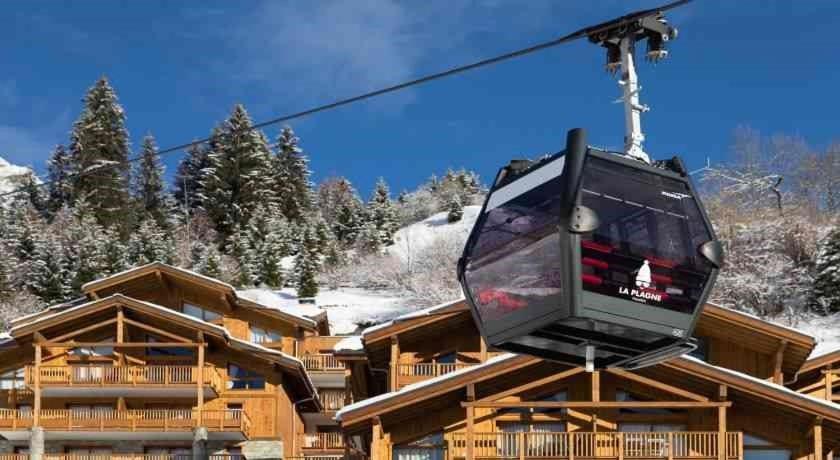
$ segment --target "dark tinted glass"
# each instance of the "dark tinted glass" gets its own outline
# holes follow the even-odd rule
[[[493,197],[488,200],[488,208],[478,222],[478,236],[469,254],[470,261],[465,270],[465,278],[472,297],[477,305],[483,322],[498,321],[512,312],[535,307],[556,306],[560,299],[561,287],[558,225],[560,178],[556,177],[530,188],[533,177],[525,176],[497,191],[515,196],[504,203],[495,203],[492,209]],[[513,187],[519,195],[513,194],[505,187]]]
[[[712,238],[702,218],[697,203],[684,182],[590,156],[586,164],[581,194],[582,204],[596,211],[600,219],[600,227],[592,234],[584,236],[581,247],[584,289],[609,296],[631,300],[652,306],[693,314],[712,269],[711,265],[699,254],[698,247]]]

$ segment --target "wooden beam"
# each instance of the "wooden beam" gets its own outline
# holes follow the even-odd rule
[[[122,307],[118,305],[117,309],[116,340],[119,343],[123,343],[125,340],[125,334],[124,311]],[[118,353],[118,364],[125,364],[125,355],[122,353]]]
[[[580,367],[576,367],[565,371],[542,378],[538,380],[509,389],[499,393],[482,398],[476,402],[483,402],[496,401],[523,392],[546,385],[553,382],[565,379],[578,374],[584,372],[584,369]]]
[[[480,348],[480,356],[479,358],[482,363],[487,361],[488,357],[488,349],[487,344],[483,336],[479,336]]]
[[[824,382],[824,399],[831,401],[833,393],[834,373],[830,371],[832,371],[832,366],[833,365],[829,364],[828,371],[823,374]]]
[[[466,460],[474,460],[475,458],[474,452],[475,442],[474,429],[475,407],[471,406],[466,408],[466,440],[467,444],[466,449]],[[467,401],[474,401],[475,397],[475,385],[471,383],[467,385]]]
[[[399,342],[397,336],[391,337],[390,354],[390,391],[397,391],[399,382],[399,367],[400,353]]]
[[[600,402],[600,371],[594,371],[590,373],[591,379],[591,402]]]
[[[186,343],[190,343],[190,340],[186,338],[160,329],[155,327],[151,326],[126,318],[124,318],[125,323],[138,328],[143,329],[154,334],[176,341],[182,341]]]
[[[34,342],[39,343],[49,342],[49,340],[40,332],[34,332],[33,335]]]
[[[814,422],[812,430],[813,432],[813,450],[814,460],[824,460],[823,451],[823,443],[822,422],[822,418],[817,418]]]
[[[193,348],[206,345],[202,343],[184,342],[124,342],[120,343],[116,342],[80,342],[71,341],[67,342],[45,342],[40,345],[51,348],[65,348],[88,347],[105,347],[126,348],[163,347],[178,347]]]
[[[608,369],[607,372],[628,380],[634,381],[641,384],[691,400],[704,402],[710,400],[707,397],[676,387],[627,371],[619,369]]]
[[[727,406],[720,406],[717,408],[718,422],[718,460],[727,460],[727,454],[726,450],[727,444],[726,440],[727,430]],[[721,402],[725,401],[728,395],[728,387],[725,385],[719,385],[718,392],[718,398]]]
[[[33,427],[38,427],[40,421],[41,401],[40,369],[42,357],[42,346],[36,342],[35,346],[34,381],[34,386],[33,393],[34,391],[33,418]]]
[[[598,402],[588,401],[532,401],[512,402],[484,401],[477,401],[473,402],[461,402],[462,407],[507,408],[552,408],[556,409],[565,408],[675,408],[700,409],[724,407],[729,407],[733,404],[729,402],[668,401],[602,401]]]
[[[198,346],[197,361],[197,371],[198,375],[196,376],[197,388],[197,422],[198,426],[203,426],[204,387],[204,378],[205,374],[204,370],[205,362],[205,349],[206,345]],[[203,343],[204,341],[204,336],[203,332],[199,331],[197,337],[198,342]]]
[[[780,385],[784,384],[784,375],[782,369],[783,361],[784,357],[784,353],[788,344],[787,340],[781,340],[778,348],[775,355],[774,361],[774,365],[773,382]]]
[[[99,300],[100,298],[100,297],[96,291],[91,291],[87,294],[94,300]]]

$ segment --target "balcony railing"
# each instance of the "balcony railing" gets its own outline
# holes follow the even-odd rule
[[[323,406],[326,411],[337,411],[344,407],[346,394],[344,390],[319,389],[319,398]]]
[[[342,434],[338,432],[321,432],[317,433],[309,434],[304,435],[304,441],[303,445],[304,449],[326,450],[337,449],[343,449],[344,446]]]
[[[0,454],[0,460],[28,460],[30,455],[26,454],[6,453],[5,453],[4,454]]]
[[[506,433],[474,433],[474,457],[485,459],[539,459],[597,458],[692,459],[712,459],[718,457],[718,432],[597,432],[540,432]],[[449,455],[450,459],[465,459],[467,448],[466,433],[453,433],[448,435]],[[742,459],[742,433],[729,431],[726,435],[726,459]]]
[[[46,430],[63,431],[95,431],[99,432],[118,431],[189,431],[199,425],[199,412],[194,409],[151,409],[129,410],[98,410],[84,411],[69,409],[43,409],[40,413],[39,425]],[[249,437],[251,422],[246,413],[241,410],[202,410],[200,424],[212,432],[240,432]],[[23,430],[31,428],[33,419],[32,412],[9,409],[1,409],[0,414],[0,429]]]
[[[45,387],[56,386],[139,386],[146,387],[151,386],[196,385],[200,379],[217,391],[221,391],[223,387],[223,378],[217,369],[207,366],[203,370],[196,366],[173,366],[161,365],[139,366],[122,366],[99,365],[95,366],[43,366],[39,367],[40,379],[40,384]],[[26,385],[34,385],[35,368],[31,366],[26,368]]]
[[[335,358],[332,354],[319,353],[317,354],[304,354],[301,358],[307,370],[314,371],[334,371],[343,370],[344,368],[343,364]]]
[[[192,454],[155,454],[133,453],[88,454],[83,454],[63,453],[61,454],[43,454],[43,460],[192,460]]]
[[[474,365],[467,363],[410,363],[408,364],[398,364],[397,368],[398,378],[398,384],[400,387],[456,371]]]

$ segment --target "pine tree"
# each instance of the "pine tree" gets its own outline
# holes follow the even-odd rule
[[[242,105],[237,105],[220,130],[218,145],[209,155],[210,165],[205,171],[202,182],[203,191],[200,196],[203,206],[214,225],[222,242],[234,233],[236,227],[247,223],[257,205],[274,202],[274,181],[269,171],[270,155],[266,139],[262,133],[252,128],[253,124]]]
[[[291,254],[292,238],[288,221],[279,212],[274,206],[259,206],[248,224],[247,245],[251,253],[250,260],[254,267],[254,284],[272,287],[282,287],[284,280],[284,275],[282,267],[282,259]]]
[[[308,160],[299,146],[299,139],[289,125],[284,127],[281,131],[276,144],[276,153],[272,160],[272,173],[275,179],[275,192],[282,214],[292,221],[299,221],[303,219],[305,213],[312,209],[313,205],[312,200],[313,194],[310,179],[311,173],[308,168]]]
[[[380,245],[386,246],[394,244],[393,238],[394,234],[398,228],[398,222],[397,211],[391,199],[388,187],[383,178],[380,178],[376,184],[374,191],[367,205],[367,217],[378,231],[380,239]]]
[[[831,313],[840,311],[840,226],[833,229],[819,247],[816,259],[815,268],[816,275],[814,279],[813,290],[814,306],[816,310],[825,313]]]
[[[318,292],[317,274],[320,267],[320,263],[319,256],[315,250],[317,243],[317,237],[312,226],[305,226],[302,236],[302,243],[299,248],[295,261],[294,268],[297,283],[296,284],[298,297],[315,297]]]
[[[158,224],[165,227],[167,216],[166,210],[167,206],[163,180],[164,168],[161,162],[153,135],[146,135],[143,140],[139,162],[133,179],[133,193],[143,219],[153,217]]]
[[[229,247],[232,255],[238,264],[238,269],[236,275],[236,284],[240,287],[254,286],[258,277],[258,265],[255,259],[255,254],[250,242],[248,232],[237,227],[229,239],[230,241]]]
[[[191,253],[191,269],[203,275],[218,279],[222,275],[221,256],[213,244],[208,246],[200,241],[196,241],[192,244]]]
[[[461,220],[463,216],[463,207],[461,201],[457,195],[454,194],[449,197],[448,203],[446,204],[447,212],[447,223],[453,223]]]
[[[72,184],[70,175],[72,165],[70,155],[63,145],[57,145],[48,163],[48,184],[47,211],[52,215],[64,207],[72,204]]]
[[[319,186],[318,195],[318,206],[322,216],[330,227],[334,236],[344,248],[352,247],[355,243],[360,229],[363,223],[364,207],[356,191],[346,178],[339,177],[327,180]]]
[[[175,252],[174,243],[169,234],[162,229],[153,219],[146,219],[131,235],[128,242],[128,261],[133,266],[143,265],[154,262],[160,262],[168,264],[173,263]]]
[[[48,303],[59,302],[69,299],[73,292],[72,287],[72,274],[68,269],[62,246],[58,239],[50,235],[40,235],[35,242],[35,250],[28,268],[26,283],[33,294]]]
[[[17,288],[15,280],[15,271],[17,268],[17,261],[4,244],[0,244],[0,300],[6,299],[12,296],[16,289]]]
[[[129,170],[129,139],[125,124],[125,116],[123,108],[119,105],[116,94],[106,78],[102,77],[89,90],[84,100],[85,106],[72,130],[69,148],[72,166],[72,196],[76,199],[84,197],[89,200],[100,223],[106,226],[117,226],[126,233],[132,220],[130,215],[128,186]]]
[[[210,165],[209,153],[217,142],[218,138],[217,130],[214,129],[214,133],[208,146],[196,143],[189,147],[186,155],[179,164],[174,181],[174,197],[178,205],[182,207],[186,205],[190,212],[195,209],[201,206],[200,196],[203,192],[202,180],[204,172]]]
[[[80,293],[81,285],[105,275],[107,255],[105,251],[105,238],[111,236],[96,221],[95,217],[90,213],[84,200],[80,200],[75,210],[64,208],[56,214],[53,224],[53,234],[60,237],[69,278],[71,290]]]
[[[34,174],[30,174],[24,178],[24,183],[23,187],[24,193],[33,209],[43,216],[48,216],[47,202],[47,198],[45,195],[42,187],[37,180]]]
[[[372,220],[364,223],[360,229],[355,243],[355,247],[360,254],[372,254],[377,253],[381,250],[382,244],[382,239],[381,232],[376,227]]]

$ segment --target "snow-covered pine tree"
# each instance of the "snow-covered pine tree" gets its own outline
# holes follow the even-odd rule
[[[64,207],[72,205],[72,186],[70,174],[72,166],[70,154],[63,145],[57,145],[54,150],[51,157],[48,161],[48,185],[47,210],[50,214],[54,214]]]
[[[234,232],[237,226],[246,224],[257,205],[274,202],[274,181],[270,171],[270,154],[265,136],[258,130],[253,130],[253,123],[242,105],[237,105],[220,130],[218,143],[215,149],[209,154],[210,166],[206,168],[202,181],[203,190],[200,196],[203,206],[214,225],[221,241],[226,241]]]
[[[840,227],[835,227],[820,244],[815,261],[815,275],[813,287],[813,306],[815,310],[823,314],[840,312]]]
[[[394,234],[398,228],[398,222],[397,211],[393,203],[390,198],[389,188],[383,178],[379,178],[376,184],[371,198],[368,202],[366,212],[367,218],[375,227],[378,231],[380,236],[380,245],[386,246],[394,244],[393,238]]]
[[[83,198],[78,202],[75,210],[66,207],[57,213],[52,224],[52,234],[60,237],[67,269],[70,274],[70,284],[72,292],[80,292],[82,285],[100,277],[105,274],[107,257],[105,239],[113,236],[105,231],[97,222],[94,216],[90,212]]]
[[[251,259],[255,265],[255,275],[254,284],[277,288],[282,287],[284,280],[284,275],[282,267],[282,259],[291,254],[292,238],[289,223],[275,206],[259,206],[248,224],[248,246],[252,253]]]
[[[254,256],[255,254],[250,242],[248,231],[237,227],[229,239],[228,246],[231,254],[238,265],[235,278],[235,283],[240,287],[245,287],[254,286],[258,277],[258,264]]]
[[[365,222],[361,227],[355,242],[355,249],[361,254],[373,254],[380,252],[382,245],[382,238],[381,233],[372,220]]]
[[[88,199],[100,223],[106,226],[117,226],[126,234],[132,221],[130,214],[128,186],[129,172],[129,139],[125,124],[125,113],[119,103],[115,92],[106,78],[102,77],[89,90],[84,101],[84,109],[74,125],[69,145],[72,168],[72,196],[76,199],[83,197]]]
[[[362,202],[353,186],[346,178],[338,177],[326,180],[318,188],[318,208],[324,218],[342,247],[347,248],[354,246],[360,228],[363,222],[364,208]]]
[[[170,235],[156,223],[154,219],[146,219],[140,225],[130,236],[128,243],[128,260],[131,266],[135,266],[142,265],[154,262],[159,262],[170,264],[173,262],[175,251],[174,243]]]
[[[298,297],[315,297],[318,292],[318,286],[317,277],[320,267],[320,257],[314,248],[317,246],[317,237],[313,228],[307,225],[304,228],[302,235],[302,241],[297,254],[294,267]]]
[[[35,248],[31,261],[28,265],[26,284],[32,293],[47,303],[61,302],[69,299],[73,295],[72,282],[74,275],[68,268],[61,243],[55,236],[47,234],[39,234],[35,242]]]
[[[191,254],[191,269],[203,275],[218,279],[222,273],[222,266],[221,255],[216,248],[214,244],[206,245],[200,241],[196,241],[192,243]]]
[[[18,269],[17,264],[17,260],[4,244],[0,244],[0,300],[7,299],[16,291],[17,287],[15,272]]]
[[[42,187],[38,182],[34,174],[29,174],[24,180],[23,187],[24,193],[32,207],[40,214],[43,216],[48,216],[47,202],[47,198]]]
[[[203,192],[202,179],[205,169],[210,167],[209,153],[217,143],[218,137],[218,128],[214,128],[211,140],[207,146],[196,143],[190,146],[187,150],[186,155],[179,164],[174,180],[174,197],[179,207],[187,206],[188,210],[191,211],[201,206],[200,197]]]
[[[449,198],[448,202],[446,206],[447,210],[447,222],[452,223],[456,222],[461,220],[463,216],[463,206],[459,198],[456,194],[452,194]]]
[[[284,126],[281,131],[276,143],[276,151],[272,159],[272,173],[275,179],[275,192],[282,214],[291,221],[299,221],[303,219],[305,214],[313,208],[313,192],[310,177],[311,173],[308,167],[308,160],[299,145],[299,139],[290,126]]]
[[[167,206],[163,180],[164,168],[160,160],[157,147],[153,136],[150,134],[144,137],[141,149],[140,159],[135,170],[132,184],[133,194],[142,218],[153,218],[161,226],[165,228],[167,224]]]

